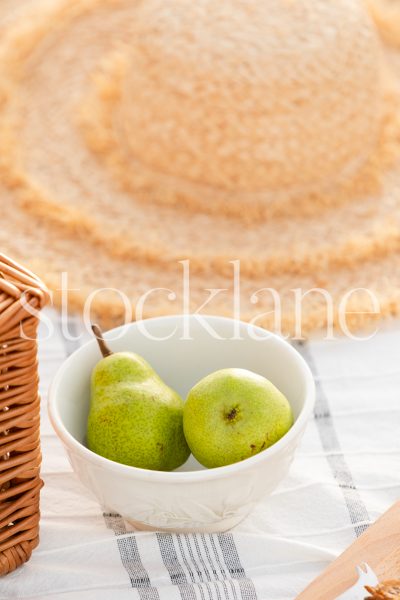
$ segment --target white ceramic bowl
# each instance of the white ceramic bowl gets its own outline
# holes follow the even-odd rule
[[[260,328],[230,319],[218,317],[203,317],[201,322],[194,316],[173,316],[150,319],[126,325],[108,332],[105,336],[113,350],[132,350],[145,357],[165,381],[185,398],[189,389],[202,377],[215,370],[228,367],[239,367],[252,370],[268,378],[286,395],[293,409],[295,421],[288,433],[272,447],[242,462],[209,470],[205,469],[192,457],[178,471],[168,472],[145,470],[116,463],[93,453],[84,445],[90,394],[90,372],[100,357],[96,341],[89,342],[72,354],[61,367],[52,384],[49,397],[49,413],[54,429],[64,444],[73,469],[84,484],[96,497],[104,509],[118,512],[127,520],[142,528],[152,528],[177,531],[219,532],[229,529],[242,520],[262,497],[271,492],[286,475],[314,405],[314,382],[309,368],[299,353],[283,339]]]

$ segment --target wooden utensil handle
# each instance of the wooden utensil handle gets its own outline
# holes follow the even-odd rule
[[[356,567],[366,562],[374,570],[380,580],[389,579],[400,579],[400,502],[397,502],[382,516],[320,575],[298,596],[296,600],[333,600],[357,582]]]

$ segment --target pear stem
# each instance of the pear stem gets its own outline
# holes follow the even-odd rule
[[[102,356],[105,357],[109,356],[113,353],[107,345],[103,337],[103,334],[101,328],[96,324],[92,324],[92,330],[97,340]]]

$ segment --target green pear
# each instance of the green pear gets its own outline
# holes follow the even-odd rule
[[[244,369],[231,368],[217,371],[203,378],[190,391],[185,404],[183,421],[185,437],[194,456],[202,465],[211,468],[227,465],[246,459],[273,445],[289,430],[293,423],[292,411],[288,400],[269,380],[260,375]]]
[[[113,352],[106,346],[99,327],[94,325],[93,330],[97,338],[103,357],[93,369],[91,380],[91,401],[87,427],[87,444],[90,450],[113,461],[132,466],[148,469],[166,471],[175,469],[186,461],[190,453],[183,431],[183,400],[176,392],[166,385],[145,359],[132,352]]]

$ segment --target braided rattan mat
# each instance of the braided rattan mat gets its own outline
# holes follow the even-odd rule
[[[369,288],[381,302],[381,315],[400,314],[400,53],[393,47],[382,46],[358,0],[276,2],[269,0],[179,2],[116,0],[2,0],[0,14],[0,191],[4,207],[0,243],[6,252],[24,261],[53,289],[55,302],[61,304],[61,273],[68,273],[68,309],[81,312],[89,296],[93,294],[93,315],[105,326],[122,323],[126,309],[119,292],[123,292],[135,310],[145,295],[144,317],[193,311],[209,299],[209,289],[220,290],[201,312],[233,316],[233,260],[240,260],[240,317],[275,330],[276,303],[269,290],[277,290],[280,299],[282,332],[297,334],[294,290],[327,289],[337,310],[350,289]],[[303,332],[325,327],[328,318],[325,295],[315,292],[305,298],[302,314]],[[369,296],[361,291],[349,301],[349,326],[376,320]],[[185,302],[182,279],[184,258],[190,262],[190,298]],[[375,16],[380,26],[387,11],[378,19],[377,11],[395,3],[375,0]]]
[[[38,543],[39,517],[39,495],[42,484],[40,477],[40,467],[41,459],[39,429],[39,411],[40,399],[38,393],[37,347],[36,333],[38,322],[37,312],[47,301],[48,293],[39,279],[27,270],[0,254],[0,576],[8,573],[29,559],[32,551]]]

